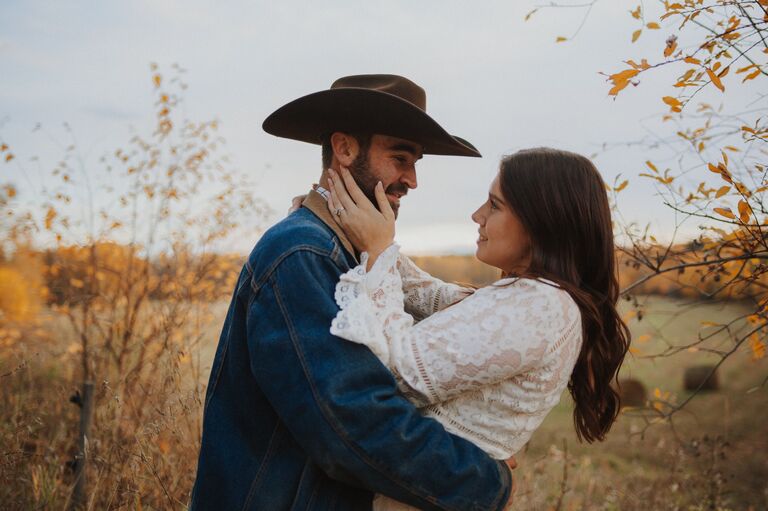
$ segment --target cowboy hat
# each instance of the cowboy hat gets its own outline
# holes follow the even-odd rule
[[[374,74],[348,76],[336,80],[329,89],[313,93],[294,100],[279,108],[264,120],[263,129],[272,135],[321,145],[324,137],[336,131],[387,135],[408,140],[422,145],[424,154],[467,156],[481,157],[474,146],[462,138],[450,135],[426,113],[426,95],[423,89],[408,79],[397,75]]]

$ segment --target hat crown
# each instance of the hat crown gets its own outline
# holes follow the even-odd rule
[[[347,88],[368,89],[386,93],[396,96],[412,104],[423,111],[426,111],[426,94],[423,88],[406,78],[398,75],[384,74],[370,74],[366,75],[353,75],[340,78],[333,83],[330,88],[335,89]]]

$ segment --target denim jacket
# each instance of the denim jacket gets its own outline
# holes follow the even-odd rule
[[[254,248],[240,274],[217,347],[205,398],[202,442],[190,509],[194,511],[215,510],[370,510],[374,491],[422,509],[469,510],[502,510],[511,489],[511,474],[504,463],[492,459],[472,443],[447,433],[437,421],[423,417],[411,403],[399,394],[393,376],[366,347],[330,335],[330,325],[338,310],[333,296],[339,276],[357,264],[352,247],[339,229],[320,195],[312,191],[302,207],[267,231]]]

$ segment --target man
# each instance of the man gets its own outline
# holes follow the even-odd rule
[[[502,510],[509,499],[512,483],[508,466],[492,459],[471,443],[447,433],[438,422],[422,417],[412,404],[399,394],[392,375],[367,348],[330,335],[330,323],[338,311],[333,294],[340,275],[358,264],[355,252],[329,212],[322,194],[311,190],[301,208],[267,231],[253,250],[240,274],[214,359],[205,402],[202,445],[191,505],[191,510],[370,510],[373,493],[381,493],[421,509]],[[341,78],[328,89],[297,99],[278,109],[265,120],[263,128],[274,135],[323,145],[323,170],[319,191],[324,192],[327,167],[348,166],[369,197],[380,179],[395,210],[408,190],[416,187],[415,162],[424,154],[480,156],[470,144],[450,135],[425,113],[425,91],[406,78],[390,75],[364,75]]]

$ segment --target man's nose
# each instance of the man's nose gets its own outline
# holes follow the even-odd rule
[[[413,167],[403,173],[400,180],[403,183],[411,189],[416,189],[417,185],[416,169]]]

